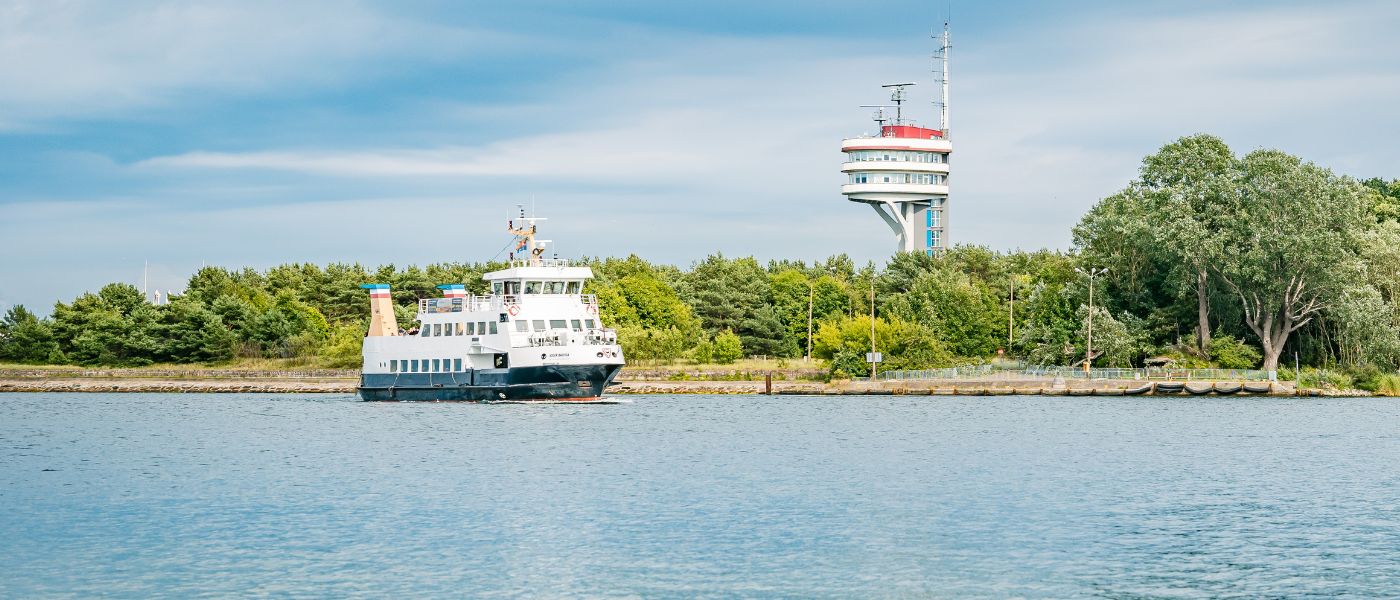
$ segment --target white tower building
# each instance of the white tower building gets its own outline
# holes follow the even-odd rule
[[[952,148],[948,133],[948,105],[947,60],[950,45],[948,28],[946,22],[937,56],[941,61],[941,70],[935,70],[940,91],[938,106],[939,129],[923,128],[904,118],[902,111],[906,88],[914,83],[891,84],[883,86],[892,90],[892,105],[873,106],[880,133],[878,137],[865,136],[842,140],[842,152],[846,155],[841,170],[848,178],[841,191],[849,200],[870,205],[895,232],[899,252],[925,252],[933,256],[948,247],[948,190],[949,158]],[[891,107],[896,112],[890,120],[885,111]]]

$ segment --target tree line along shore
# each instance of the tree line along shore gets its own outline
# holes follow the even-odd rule
[[[1198,134],[1171,142],[1143,160],[1138,177],[1098,203],[1073,228],[1073,249],[1001,252],[978,246],[957,246],[936,257],[900,253],[883,265],[857,263],[842,253],[816,260],[761,260],[715,254],[684,268],[638,258],[582,258],[597,276],[584,292],[597,295],[605,323],[616,328],[631,366],[731,365],[759,356],[778,362],[777,368],[814,368],[824,379],[866,376],[872,333],[885,370],[929,369],[1009,360],[1028,365],[1074,365],[1085,358],[1091,328],[1095,367],[1130,367],[1169,362],[1178,366],[1261,369],[1316,385],[1396,392],[1400,384],[1400,180],[1356,180],[1282,152],[1262,149],[1238,156],[1219,138]],[[463,283],[471,293],[487,293],[481,274],[505,265],[489,262],[398,266],[284,264],[264,270],[205,267],[164,304],[154,304],[132,285],[116,282],[55,305],[47,317],[13,305],[0,320],[0,363],[132,367],[152,364],[297,368],[356,368],[369,313],[361,283],[390,283],[400,324],[411,323],[419,298],[437,297],[439,283]]]

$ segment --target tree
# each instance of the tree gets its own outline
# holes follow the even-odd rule
[[[992,355],[1005,341],[1004,311],[994,293],[981,282],[951,269],[940,268],[917,276],[907,293],[897,295],[889,301],[886,313],[904,321],[915,322],[928,327],[952,353],[958,356],[981,357]]]
[[[1122,191],[1099,202],[1074,229],[1074,239],[1087,265],[1110,268],[1105,293],[1119,308],[1143,315],[1163,309],[1158,298],[1193,296],[1197,351],[1204,355],[1209,347],[1212,285],[1211,270],[1223,251],[1215,232],[1236,190],[1237,161],[1228,146],[1217,137],[1200,134],[1176,140],[1143,160],[1139,178]]]
[[[253,323],[250,331],[252,339],[258,342],[265,353],[284,358],[311,355],[325,339],[328,331],[328,324],[322,315],[313,307],[296,299],[292,292],[284,290],[278,294],[272,307],[259,315]]]
[[[52,320],[54,336],[67,356],[76,363],[88,365],[137,366],[151,363],[156,357],[159,345],[155,335],[157,316],[156,308],[146,302],[140,291],[128,284],[113,283],[103,287],[97,294],[82,294],[70,305],[56,303]]]
[[[1210,269],[1220,258],[1222,249],[1214,232],[1221,226],[1220,220],[1235,192],[1236,159],[1227,145],[1217,137],[1199,134],[1178,139],[1144,160],[1140,178],[1147,194],[1154,197],[1164,219],[1158,221],[1160,235],[1159,248],[1169,253],[1171,265],[1177,273],[1171,279],[1177,283],[1176,289],[1194,292],[1197,305],[1197,347],[1203,354],[1208,350],[1210,338]]]
[[[787,340],[787,333],[778,318],[778,327],[772,326],[777,317],[772,311],[762,312],[770,305],[772,298],[768,275],[752,257],[729,260],[721,254],[715,254],[696,264],[684,278],[680,291],[681,296],[691,307],[705,331],[714,336],[726,330],[738,334],[744,342],[745,351],[751,354],[766,354],[777,349],[794,348]]]
[[[16,305],[11,307],[0,321],[0,360],[23,363],[61,363],[65,361],[61,351],[49,324],[39,319],[22,305]]]
[[[1290,335],[1316,317],[1348,286],[1359,280],[1359,264],[1356,248],[1358,234],[1368,218],[1358,185],[1320,167],[1278,151],[1262,150],[1250,153],[1242,160],[1238,193],[1218,227],[1223,253],[1216,270],[1240,301],[1246,324],[1261,342],[1264,370],[1276,372],[1281,352]]]
[[[730,364],[743,357],[742,343],[739,337],[731,331],[726,330],[719,333],[714,339],[714,343],[713,356],[716,363],[723,364]]]
[[[1258,365],[1261,355],[1257,349],[1242,341],[1226,335],[1212,337],[1209,353],[1210,358],[1222,368],[1231,369],[1251,369]]]
[[[929,329],[916,323],[878,318],[874,322],[876,349],[885,356],[880,369],[891,370],[923,369],[951,366],[953,357],[939,342]],[[835,317],[822,323],[817,331],[814,355],[831,361],[832,374],[850,376],[868,374],[870,365],[864,362],[871,345],[871,320],[869,316]]]
[[[157,344],[153,359],[160,362],[189,363],[227,360],[233,356],[235,336],[223,323],[219,316],[200,303],[182,296],[167,305],[159,307],[159,316],[153,331]]]

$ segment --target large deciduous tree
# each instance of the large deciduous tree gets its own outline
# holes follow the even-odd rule
[[[1178,139],[1143,160],[1139,179],[1117,194],[1105,198],[1088,213],[1073,232],[1085,260],[1094,266],[1111,268],[1110,294],[1126,309],[1143,315],[1156,308],[1158,293],[1183,300],[1194,295],[1196,349],[1204,355],[1208,351],[1211,331],[1211,269],[1222,253],[1216,232],[1218,221],[1238,189],[1234,186],[1237,161],[1226,144],[1214,136],[1199,134]]]
[[[1358,184],[1322,168],[1276,150],[1257,150],[1240,161],[1235,198],[1215,222],[1222,251],[1215,270],[1241,303],[1245,322],[1261,343],[1264,370],[1276,372],[1281,352],[1290,335],[1328,308],[1348,286],[1361,280],[1356,238],[1370,219]]]

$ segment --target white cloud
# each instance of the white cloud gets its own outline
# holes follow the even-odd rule
[[[135,0],[126,2],[19,0],[0,5],[0,128],[34,127],[50,119],[122,114],[133,109],[165,106],[184,93],[207,90],[258,93],[278,88],[301,90],[371,73],[386,62],[407,57],[429,62],[439,55],[506,43],[510,37],[500,33],[447,28],[378,14],[358,4],[314,1],[166,2]]]

